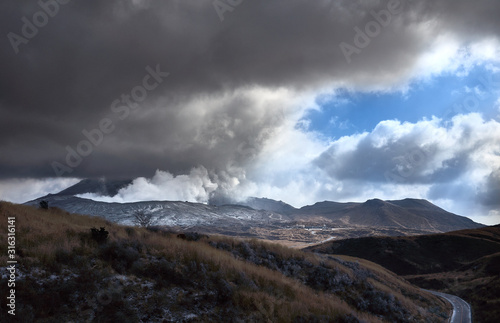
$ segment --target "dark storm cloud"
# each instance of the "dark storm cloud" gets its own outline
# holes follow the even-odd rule
[[[392,132],[397,133],[406,130],[406,125],[401,125],[397,122],[390,122],[385,124],[381,124],[371,133],[366,134],[362,139],[353,143],[351,147],[345,152],[345,145],[334,145],[315,160],[314,164],[325,171],[329,176],[341,180],[353,180],[380,183],[423,184],[448,183],[461,176],[469,170],[471,159],[477,156],[476,152],[486,146],[496,147],[496,142],[500,137],[491,138],[483,142],[475,138],[475,143],[472,148],[468,145],[460,146],[462,139],[466,134],[452,130],[450,134],[442,132],[443,137],[433,137],[433,131],[441,130],[438,125],[427,125],[420,129],[411,129],[402,136],[388,135]],[[446,150],[450,155],[442,156]],[[422,132],[429,131],[429,136]],[[452,149],[448,146],[457,145]],[[387,132],[381,136],[380,132]],[[450,137],[457,135],[450,141]]]
[[[419,56],[434,40],[431,36],[444,32],[464,34],[470,39],[478,35],[498,35],[498,13],[500,5],[497,1],[402,1],[403,11],[391,17],[391,22],[348,64],[339,46],[342,41],[353,45],[355,25],[361,28],[374,19],[370,12],[388,9],[388,1],[244,1],[220,21],[211,1],[180,0],[176,1],[74,1],[59,5],[59,11],[26,43],[19,44],[17,55],[8,37],[9,32],[22,36],[23,16],[30,21],[41,8],[37,2],[4,1],[0,4],[2,37],[0,88],[0,177],[43,177],[56,175],[50,165],[54,161],[64,163],[68,146],[75,148],[84,138],[81,131],[96,129],[103,118],[111,118],[114,128],[72,172],[64,175],[87,177],[106,175],[112,177],[150,176],[158,167],[179,174],[199,165],[217,171],[247,166],[286,117],[286,107],[282,107],[279,100],[264,103],[257,89],[275,90],[284,87],[298,92],[337,82],[349,86],[388,86],[411,77],[412,68]],[[142,107],[122,120],[109,108],[112,102],[142,83],[148,66],[170,73],[158,87],[148,92]],[[440,21],[423,35],[419,23]]]
[[[478,198],[482,199],[483,204],[491,208],[496,208],[496,209],[500,208],[500,169],[497,169],[490,174],[487,179],[486,184],[484,188],[480,194],[478,194]]]

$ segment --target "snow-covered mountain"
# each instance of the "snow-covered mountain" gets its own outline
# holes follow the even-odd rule
[[[289,218],[281,214],[263,210],[255,210],[246,206],[232,205],[227,205],[217,206],[195,203],[176,201],[154,201],[127,203],[110,203],[91,200],[70,195],[61,195],[57,194],[46,196],[26,203],[24,204],[38,206],[40,201],[44,200],[48,202],[49,206],[58,207],[69,212],[90,215],[101,216],[112,222],[129,225],[133,224],[134,217],[134,213],[141,211],[148,214],[152,214],[152,222],[156,225],[175,227],[180,227],[185,229],[195,226],[207,226],[228,227],[236,225],[257,225],[260,223],[267,223],[270,221],[285,221]]]
[[[37,206],[43,200],[48,202],[49,206],[58,207],[69,212],[99,216],[120,224],[133,224],[134,214],[139,211],[152,215],[152,220],[155,225],[175,227],[182,229],[197,228],[216,228],[218,232],[237,228],[241,232],[247,232],[251,228],[264,228],[270,231],[300,224],[347,228],[385,228],[401,230],[418,230],[422,232],[443,232],[464,229],[477,228],[483,226],[465,217],[448,212],[425,200],[407,199],[396,201],[369,200],[363,203],[341,203],[326,201],[297,209],[283,202],[262,198],[250,198],[238,205],[235,201],[225,200],[213,201],[209,204],[194,203],[177,201],[150,201],[130,203],[108,203],[75,196],[80,194],[91,193],[107,196],[113,196],[122,188],[127,186],[131,181],[82,180],[82,181],[56,194],[50,194],[24,204]]]

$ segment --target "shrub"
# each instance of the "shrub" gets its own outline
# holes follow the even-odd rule
[[[41,209],[48,210],[49,208],[49,206],[48,201],[43,200],[39,202],[39,206]]]
[[[210,238],[206,235],[197,233],[198,232],[187,232],[176,235],[178,238],[189,241],[198,241],[203,238],[207,239]]]
[[[104,244],[107,240],[109,233],[110,232],[106,231],[104,227],[100,227],[100,230],[95,229],[94,227],[90,229],[91,231],[92,239],[96,241],[99,244]]]

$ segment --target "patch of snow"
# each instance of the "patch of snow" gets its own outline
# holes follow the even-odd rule
[[[320,243],[324,243],[332,240],[335,239],[335,236],[332,236],[326,239],[321,241]]]

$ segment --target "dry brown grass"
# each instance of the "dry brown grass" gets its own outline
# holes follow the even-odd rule
[[[0,240],[7,241],[7,217],[16,217],[16,246],[18,260],[24,267],[37,266],[52,268],[61,252],[71,257],[76,254],[90,261],[99,258],[97,243],[90,238],[90,227],[105,227],[109,233],[108,244],[114,243],[118,246],[133,244],[143,246],[139,256],[147,264],[150,258],[165,259],[176,265],[176,270],[180,272],[192,264],[203,264],[210,273],[216,273],[234,289],[231,298],[232,305],[247,315],[250,321],[258,321],[289,322],[300,316],[306,320],[311,317],[340,318],[348,314],[368,322],[379,322],[380,318],[365,312],[361,313],[335,295],[314,290],[296,279],[284,275],[278,271],[237,259],[229,252],[217,249],[208,244],[206,240],[190,241],[179,239],[173,233],[153,232],[146,229],[116,225],[98,217],[75,215],[56,209],[43,210],[37,208],[0,202]],[[258,249],[263,249],[283,259],[303,259],[315,266],[322,264],[348,274],[354,280],[354,275],[350,269],[340,264],[301,250],[288,248],[282,245],[254,240],[242,240],[220,236],[212,236],[209,240],[216,243],[222,241],[233,248],[243,241]],[[359,261],[362,266],[376,273],[378,280],[372,282],[378,289],[395,295],[413,314],[417,315],[418,309],[414,302],[401,293],[404,288],[416,293],[415,288],[381,267],[366,261],[342,257],[349,261]],[[110,273],[114,272],[113,266],[102,259],[98,259],[92,268]],[[255,289],[237,285],[237,279],[242,273],[259,287]],[[0,245],[0,260],[6,261],[7,248],[5,243]],[[179,302],[185,297],[178,296]],[[422,297],[430,297],[423,293]],[[156,279],[148,276],[147,279]]]
[[[258,291],[240,290],[235,295],[235,302],[257,317],[271,317],[283,322],[289,321],[298,314],[318,314],[336,316],[353,312],[347,305],[334,297],[326,297],[275,271],[237,260],[228,253],[213,248],[203,242],[194,242],[177,239],[174,235],[150,232],[143,228],[129,228],[113,224],[101,218],[88,216],[75,215],[56,209],[43,210],[36,208],[0,202],[0,239],[6,241],[7,217],[16,217],[16,243],[19,259],[26,264],[46,265],[55,262],[56,253],[62,250],[70,253],[78,248],[82,252],[90,255],[95,248],[95,242],[83,238],[88,234],[91,227],[105,227],[109,232],[109,241],[132,240],[146,246],[151,254],[175,260],[182,264],[194,261],[206,264],[219,271],[229,278],[243,272],[260,286],[272,286],[274,294]],[[262,244],[285,256],[297,256],[298,252],[278,245]],[[1,244],[0,253],[4,259],[7,252],[6,244]],[[216,237],[221,241],[233,242],[229,238]]]
[[[337,255],[335,256],[348,261],[356,261],[365,267],[376,273],[379,278],[384,282],[383,284],[377,281],[371,280],[371,283],[379,289],[392,294],[400,300],[406,308],[410,308],[415,312],[419,311],[417,307],[415,307],[414,301],[409,299],[407,296],[403,295],[402,291],[410,291],[415,295],[426,299],[430,299],[437,303],[441,303],[447,310],[451,310],[450,304],[442,301],[442,299],[431,294],[416,287],[403,278],[394,274],[394,273],[379,265],[368,260],[344,255]]]

